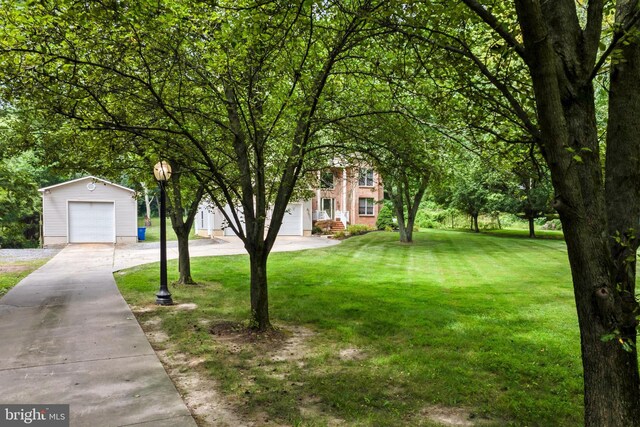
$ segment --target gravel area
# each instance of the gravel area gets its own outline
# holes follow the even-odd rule
[[[21,261],[28,261],[33,260],[50,258],[56,255],[61,249],[0,249],[0,263],[12,262]]]

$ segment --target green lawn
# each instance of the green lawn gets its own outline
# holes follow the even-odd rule
[[[499,236],[514,237],[529,238],[529,230],[508,228],[506,229],[497,229],[482,231],[493,235]],[[535,229],[536,238],[541,239],[550,239],[563,240],[564,238],[563,232],[559,230],[541,230]]]
[[[160,242],[160,221],[158,217],[151,217],[152,227],[146,227],[145,234],[145,238],[144,242]],[[177,240],[176,235],[171,225],[171,222],[169,218],[167,218],[167,241]],[[138,226],[143,228],[144,224],[144,219],[139,217],[138,222]],[[196,236],[192,230],[189,239],[196,239],[200,236]]]
[[[210,334],[207,322],[244,321],[248,318],[248,264],[246,256],[193,259],[193,277],[203,283],[196,287],[172,287],[176,302],[196,302],[197,310],[159,309],[152,305],[158,281],[157,265],[136,268],[116,275],[119,286],[129,303],[152,310],[139,314],[141,322],[157,316],[171,340],[189,359],[204,358],[203,365],[225,395],[248,415],[262,413],[275,422],[297,425],[327,425],[339,420],[358,426],[434,425],[424,416],[432,407],[466,414],[486,425],[541,426],[574,426],[582,423],[582,386],[578,331],[565,247],[563,241],[508,238],[433,229],[415,234],[415,245],[399,244],[396,233],[377,232],[349,239],[337,246],[320,250],[271,254],[269,267],[271,314],[274,323],[286,332],[299,325],[313,332],[306,340],[306,356],[273,359],[278,345],[258,342],[241,342],[233,348]],[[176,280],[176,261],[169,262],[170,280]]]
[[[0,297],[7,293],[10,289],[18,283],[29,274],[37,269],[48,261],[48,259],[37,259],[39,260],[7,262],[0,262]]]
[[[521,228],[503,228],[499,229],[481,229],[479,234],[488,234],[494,236],[507,237],[522,238],[529,239],[529,230]],[[541,239],[564,240],[563,230],[541,230],[535,229],[536,239]],[[446,230],[467,233],[475,233],[468,228],[458,228],[454,229],[448,229]],[[429,229],[423,229],[420,231],[426,231]]]

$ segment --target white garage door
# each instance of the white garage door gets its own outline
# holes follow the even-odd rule
[[[236,212],[241,222],[242,230],[246,232],[246,226],[244,222],[244,216],[241,208],[238,208]],[[224,229],[224,236],[234,236],[236,235],[232,228],[228,226]],[[225,210],[230,217],[233,218],[231,209],[228,205],[227,207],[226,205]],[[223,219],[223,223],[227,223],[226,219]]]
[[[68,208],[69,216],[69,243],[115,243],[115,211],[113,202],[69,202]]]
[[[283,218],[282,224],[278,234],[281,235],[285,235],[302,236],[303,232],[303,224],[302,217],[303,209],[302,204],[289,204]]]
[[[299,203],[288,204],[278,235],[303,236],[303,220],[302,216],[303,212],[303,205]],[[235,234],[231,228],[227,226],[224,230],[224,236],[233,236]],[[271,212],[268,212],[267,225],[271,218]],[[246,228],[243,222],[243,230]]]

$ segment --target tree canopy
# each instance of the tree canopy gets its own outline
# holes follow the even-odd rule
[[[0,0],[0,93],[4,102],[28,105],[57,124],[54,133],[65,136],[68,151],[77,140],[96,153],[123,153],[144,145],[157,158],[188,157],[188,168],[245,244],[251,263],[251,310],[254,327],[264,331],[270,327],[267,292],[267,259],[297,183],[321,150],[336,143],[328,138],[331,130],[375,114],[399,114],[410,117],[474,153],[516,145],[534,147],[547,165],[553,187],[553,205],[562,220],[568,251],[581,334],[585,385],[585,424],[589,426],[624,426],[640,424],[640,379],[635,348],[638,304],[635,299],[637,224],[640,213],[640,134],[635,114],[640,108],[640,79],[639,8],[637,0],[577,2],[573,0],[451,1],[259,1],[251,0],[196,3],[187,1],[37,2]],[[407,128],[396,126],[373,126],[372,136],[385,142],[389,154],[380,165],[393,189],[405,171],[418,172],[407,187],[420,188],[429,166],[421,156],[415,169],[403,161],[416,148],[393,133]]]

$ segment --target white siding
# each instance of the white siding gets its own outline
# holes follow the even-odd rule
[[[303,220],[303,236],[311,236],[312,230],[312,218],[313,214],[312,207],[312,200],[310,199],[302,202],[303,206],[303,214],[302,212]]]
[[[203,202],[199,205],[197,214],[194,222],[195,232],[198,236],[205,237],[213,237],[213,229],[215,220],[213,210],[214,208],[209,206],[206,202]]]
[[[86,201],[113,202],[115,206],[115,219],[116,239],[117,243],[137,242],[137,205],[133,191],[108,183],[103,182],[99,180],[95,182],[95,187],[92,191],[86,186],[94,181],[92,177],[87,178],[43,189],[43,230],[44,244],[55,244],[68,242],[68,227],[67,206],[70,201]]]

